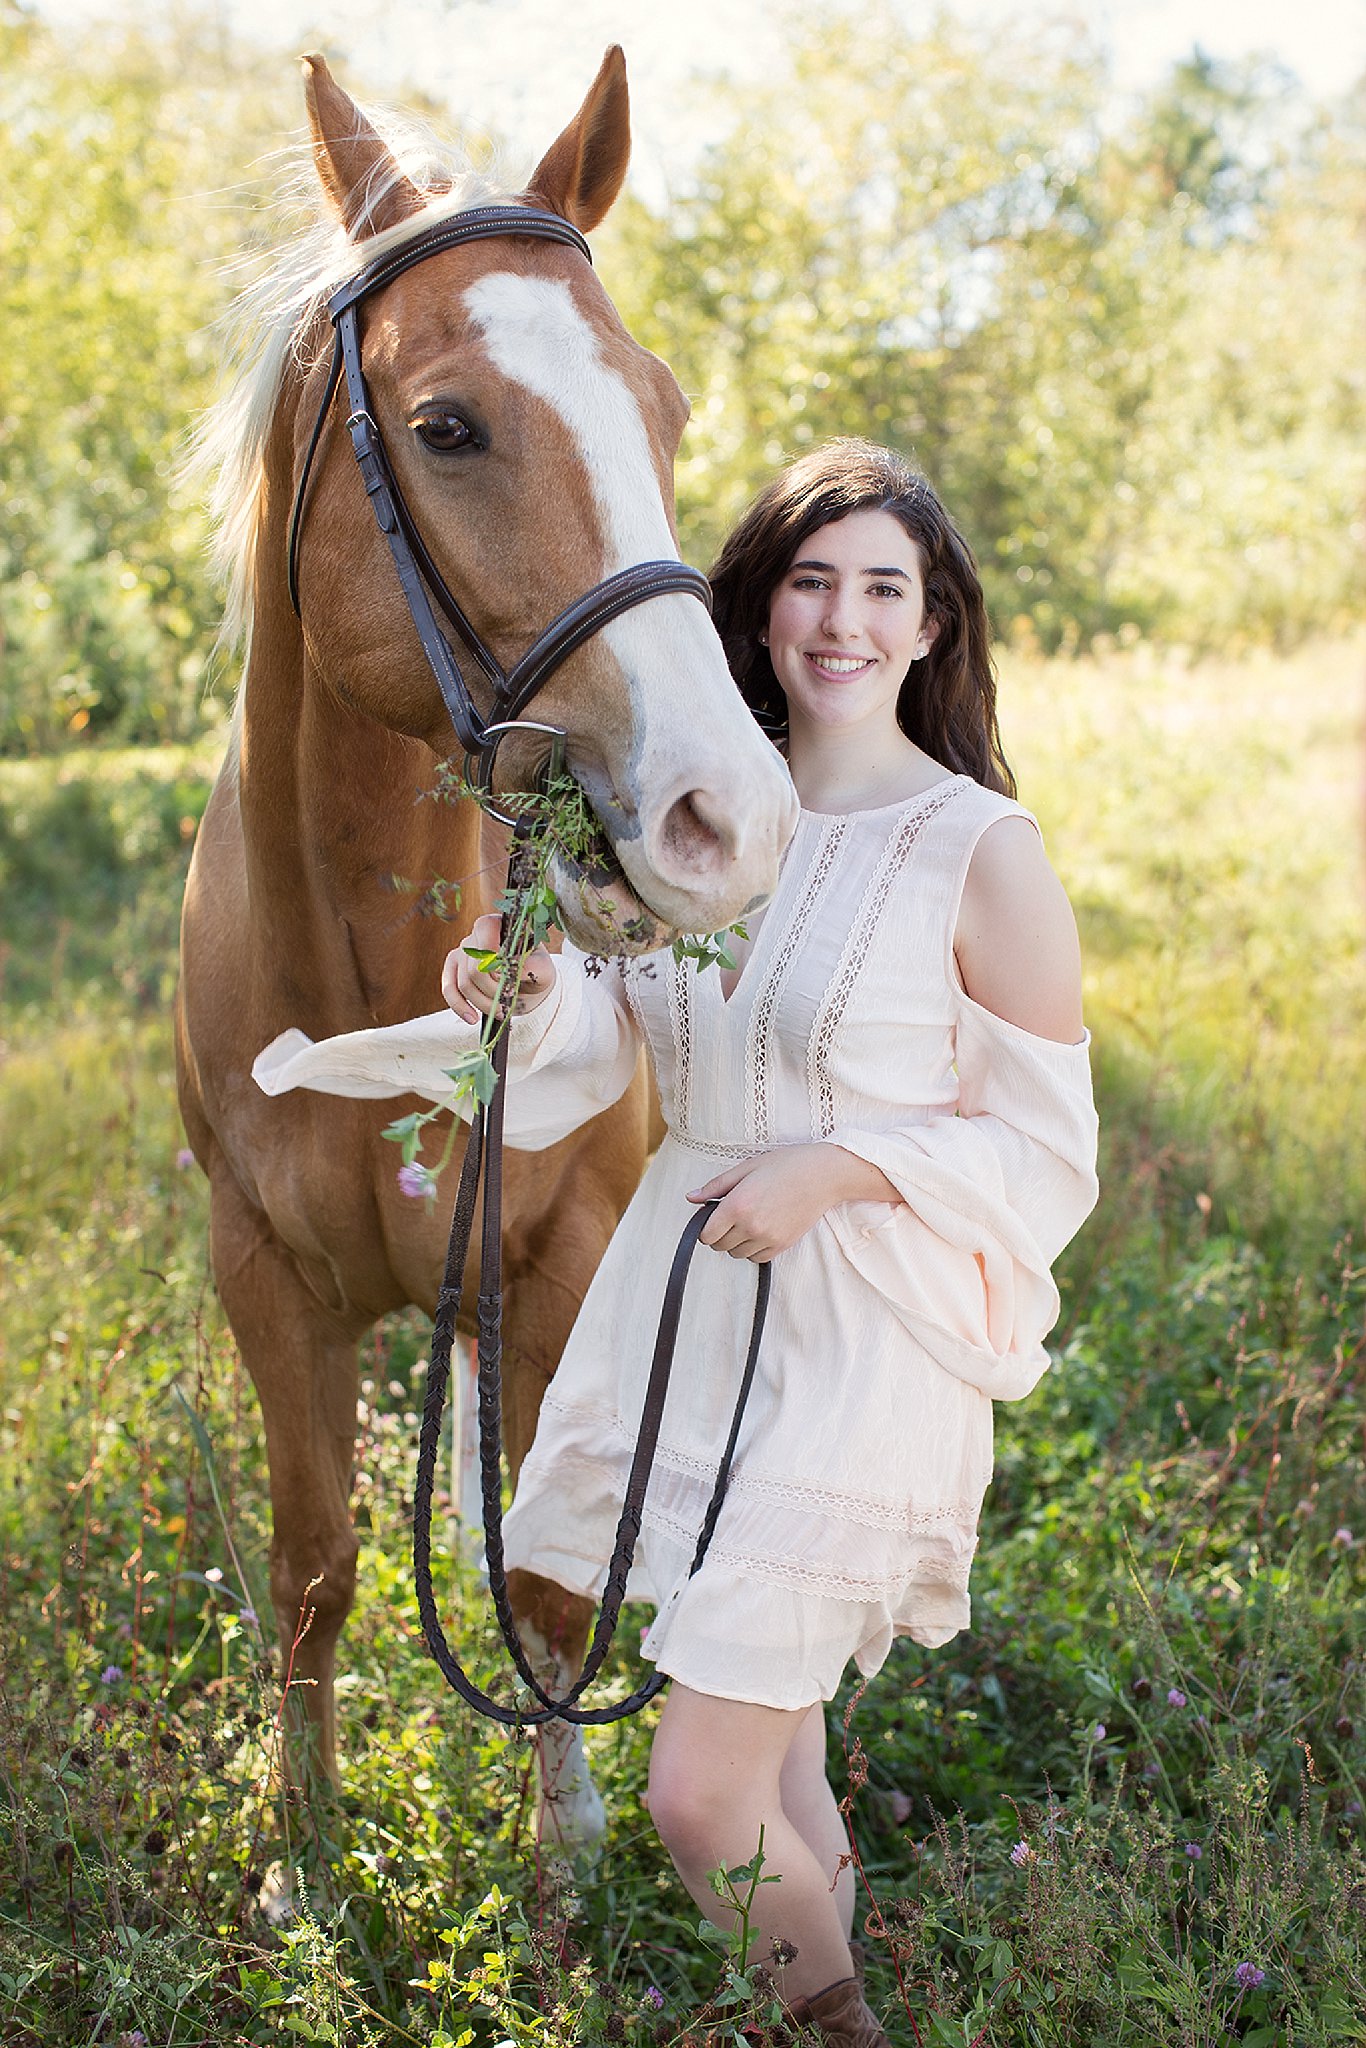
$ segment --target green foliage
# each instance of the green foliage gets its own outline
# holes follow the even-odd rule
[[[871,1992],[898,2037],[938,2048],[1335,2048],[1361,2038],[1366,1999],[1366,1536],[1361,1520],[1363,1058],[1356,1026],[1364,996],[1355,872],[1360,646],[1214,668],[1135,646],[1099,662],[1015,664],[1002,693],[1007,742],[1081,911],[1106,1147],[1103,1207],[1065,1262],[1057,1364],[1029,1403],[1001,1409],[970,1632],[936,1653],[902,1642],[875,1683],[845,1695],[844,1773],[863,1882]],[[445,1704],[422,1648],[407,1558],[412,1454],[424,1379],[422,1318],[390,1318],[365,1352],[355,1484],[362,1589],[343,1644],[341,1802],[281,1784],[282,1685],[266,1645],[267,1492],[258,1416],[207,1286],[203,1184],[179,1165],[165,1002],[176,898],[207,762],[161,749],[0,767],[9,957],[0,1094],[7,1172],[0,1221],[6,1304],[0,1371],[0,2032],[19,2043],[332,2041],[544,2048],[731,2040],[749,1988],[762,2022],[765,1986],[702,1938],[644,1809],[649,1717],[588,1734],[611,1820],[600,1864],[556,1878],[530,1839],[531,1748]],[[500,1655],[481,1580],[451,1560],[438,1591],[477,1677],[492,1682]],[[627,1630],[604,1681],[624,1688],[636,1674]],[[762,1866],[729,1873],[740,1906]]]
[[[875,2001],[896,2037],[946,2048],[1338,2048],[1361,2037],[1366,1991],[1366,1533],[1360,1521],[1360,1410],[1366,1283],[1359,1242],[1366,1087],[1357,883],[1340,850],[1355,835],[1360,646],[1202,669],[1138,645],[1098,663],[1015,664],[1003,687],[1007,742],[1081,912],[1106,1144],[1103,1208],[1066,1259],[1056,1366],[1027,1404],[1001,1409],[971,1631],[937,1654],[900,1643],[877,1681],[844,1697],[844,1760]],[[390,1319],[364,1356],[355,1486],[361,1587],[343,1647],[343,1800],[288,1791],[280,1775],[284,1696],[264,1620],[266,1476],[256,1408],[206,1287],[204,1186],[178,1162],[165,1003],[176,894],[208,764],[162,749],[0,766],[10,952],[0,1110],[6,1133],[0,1374],[0,2032],[22,2044],[308,2040],[554,2048],[589,2042],[722,2044],[768,1997],[741,1935],[701,1937],[643,1805],[648,1718],[589,1734],[611,1821],[598,1867],[554,1877],[529,1837],[532,1748],[443,1705],[421,1645],[407,1554],[413,1447],[424,1382],[422,1318]],[[501,1669],[484,1592],[450,1525],[441,1599],[481,1680]],[[728,1876],[737,1910],[763,1874],[759,1861]],[[636,1677],[624,1637],[605,1683]]]
[[[0,984],[12,1018],[91,1003],[102,1012],[115,992],[132,1010],[165,1009],[175,983],[180,887],[216,765],[211,752],[168,748],[62,756],[5,764],[0,799]]]
[[[1082,29],[1002,29],[987,46],[976,28],[876,0],[794,33],[790,73],[730,104],[730,129],[665,217],[630,203],[603,230],[603,273],[635,331],[673,362],[695,407],[678,477],[686,549],[704,562],[778,461],[834,434],[869,434],[917,455],[976,548],[997,627],[1054,648],[1128,625],[1201,648],[1295,638],[1359,614],[1361,459],[1348,449],[1366,397],[1360,363],[1335,338],[1351,328],[1361,289],[1360,253],[1350,239],[1361,139],[1347,117],[1288,111],[1280,77],[1193,59],[1117,125],[1101,57]]]
[[[1360,615],[1363,371],[1350,347],[1360,295],[1360,132],[1343,112],[1293,106],[1276,74],[1190,59],[1117,124],[1099,52],[1082,31],[979,33],[871,0],[822,20],[793,14],[790,74],[742,100],[715,89],[716,142],[691,186],[664,212],[628,197],[598,237],[603,274],[634,331],[674,362],[695,406],[678,474],[685,550],[703,562],[777,461],[832,433],[872,434],[918,455],[979,551],[994,619],[1015,638],[1068,648],[1126,624],[1203,649],[1295,640]],[[203,508],[175,476],[191,426],[217,386],[211,327],[229,299],[228,267],[290,217],[255,201],[282,173],[258,166],[300,117],[293,75],[235,50],[216,24],[179,16],[173,37],[83,30],[83,62],[73,67],[66,40],[8,0],[0,8],[0,296],[8,350],[0,448],[0,752],[88,737],[163,742],[193,737],[220,716],[207,695],[220,604],[207,572]]]
[[[220,606],[207,570],[203,511],[173,481],[191,422],[212,396],[215,362],[207,328],[227,302],[224,267],[251,238],[242,178],[275,121],[291,122],[276,84],[266,99],[247,66],[186,28],[172,49],[136,33],[82,32],[82,62],[73,66],[69,41],[5,0],[0,19],[0,295],[8,354],[0,438],[0,661],[0,751],[48,746],[74,732],[165,742],[199,730]]]

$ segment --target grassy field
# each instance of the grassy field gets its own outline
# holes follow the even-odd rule
[[[1366,1497],[1363,1493],[1363,1182],[1362,720],[1366,648],[1354,642],[1217,667],[1136,646],[1094,663],[1002,662],[1006,743],[1080,912],[1104,1131],[1103,1206],[1066,1258],[1057,1368],[1026,1405],[1002,1410],[969,1636],[934,1654],[901,1644],[874,1686],[830,1715],[867,1894],[873,1985],[895,2041],[1027,2048],[1286,2048],[1366,2040]],[[0,898],[4,905],[0,1436],[0,2039],[29,2043],[320,2041],[447,2044],[730,2041],[734,2025],[702,2010],[735,1973],[701,1938],[641,1807],[649,1717],[589,1737],[612,1818],[601,1861],[568,1877],[540,1861],[530,1838],[530,1750],[457,1712],[423,1654],[408,1580],[406,1509],[425,1340],[421,1317],[394,1318],[369,1349],[357,1486],[363,1589],[345,1642],[345,1796],[324,1809],[279,1786],[279,1680],[261,1629],[267,1520],[257,1416],[208,1283],[203,1184],[179,1163],[168,1022],[178,887],[213,763],[190,750],[80,755],[0,765]],[[474,1667],[492,1673],[495,1651],[477,1581],[451,1583]],[[294,1923],[272,1931],[255,1904],[270,1866],[298,1864]]]

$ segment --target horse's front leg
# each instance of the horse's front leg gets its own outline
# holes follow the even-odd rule
[[[211,1253],[215,1280],[244,1363],[259,1396],[265,1428],[273,1517],[270,1576],[284,1672],[309,1745],[309,1761],[335,1782],[337,1776],[334,1677],[337,1640],[355,1594],[357,1547],[350,1511],[358,1387],[357,1347],[366,1319],[325,1307],[301,1275],[298,1264],[224,1168],[211,1175]]]

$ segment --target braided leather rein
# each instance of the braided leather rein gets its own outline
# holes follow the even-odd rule
[[[429,1650],[448,1683],[472,1708],[503,1725],[529,1727],[556,1720],[600,1725],[626,1717],[654,1697],[668,1680],[659,1671],[624,1699],[593,1709],[577,1704],[607,1657],[625,1595],[667,1394],[690,1260],[714,1203],[701,1206],[683,1230],[668,1278],[638,1436],[598,1615],[581,1673],[562,1699],[545,1690],[519,1637],[508,1589],[502,1536],[501,1386],[503,1113],[508,1038],[501,1032],[494,1046],[495,1093],[475,1114],[464,1154],[434,1325],[413,1503],[413,1556],[419,1611]],[[498,744],[508,731],[532,725],[522,714],[558,667],[614,617],[657,596],[682,592],[711,606],[710,586],[701,572],[677,560],[636,564],[605,579],[561,611],[506,673],[440,575],[394,476],[363,373],[358,310],[365,300],[426,257],[497,235],[527,236],[568,245],[592,261],[579,230],[558,215],[513,205],[476,208],[437,222],[376,259],[334,293],[327,304],[335,332],[333,355],[295,493],[288,532],[288,588],[294,611],[301,617],[298,570],[310,478],[324,426],[343,377],[347,387],[347,428],[371,509],[389,548],[415,631],[488,809]],[[497,1701],[469,1678],[452,1651],[441,1624],[431,1577],[431,1523],[434,1483],[465,1271],[481,1184],[483,1192],[477,1324],[481,1489],[489,1590],[505,1644],[534,1706]],[[733,1416],[688,1575],[695,1576],[707,1553],[722,1505],[756,1366],[771,1285],[771,1268],[759,1265],[754,1318]],[[492,715],[485,720],[474,702],[454,649],[435,619],[433,599],[492,694]],[[530,829],[524,820],[506,819],[516,829],[508,882],[514,889]]]

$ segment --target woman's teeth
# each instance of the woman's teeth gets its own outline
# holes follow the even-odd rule
[[[833,675],[850,675],[869,666],[869,658],[841,657],[822,655],[812,655],[807,658],[822,672]]]

